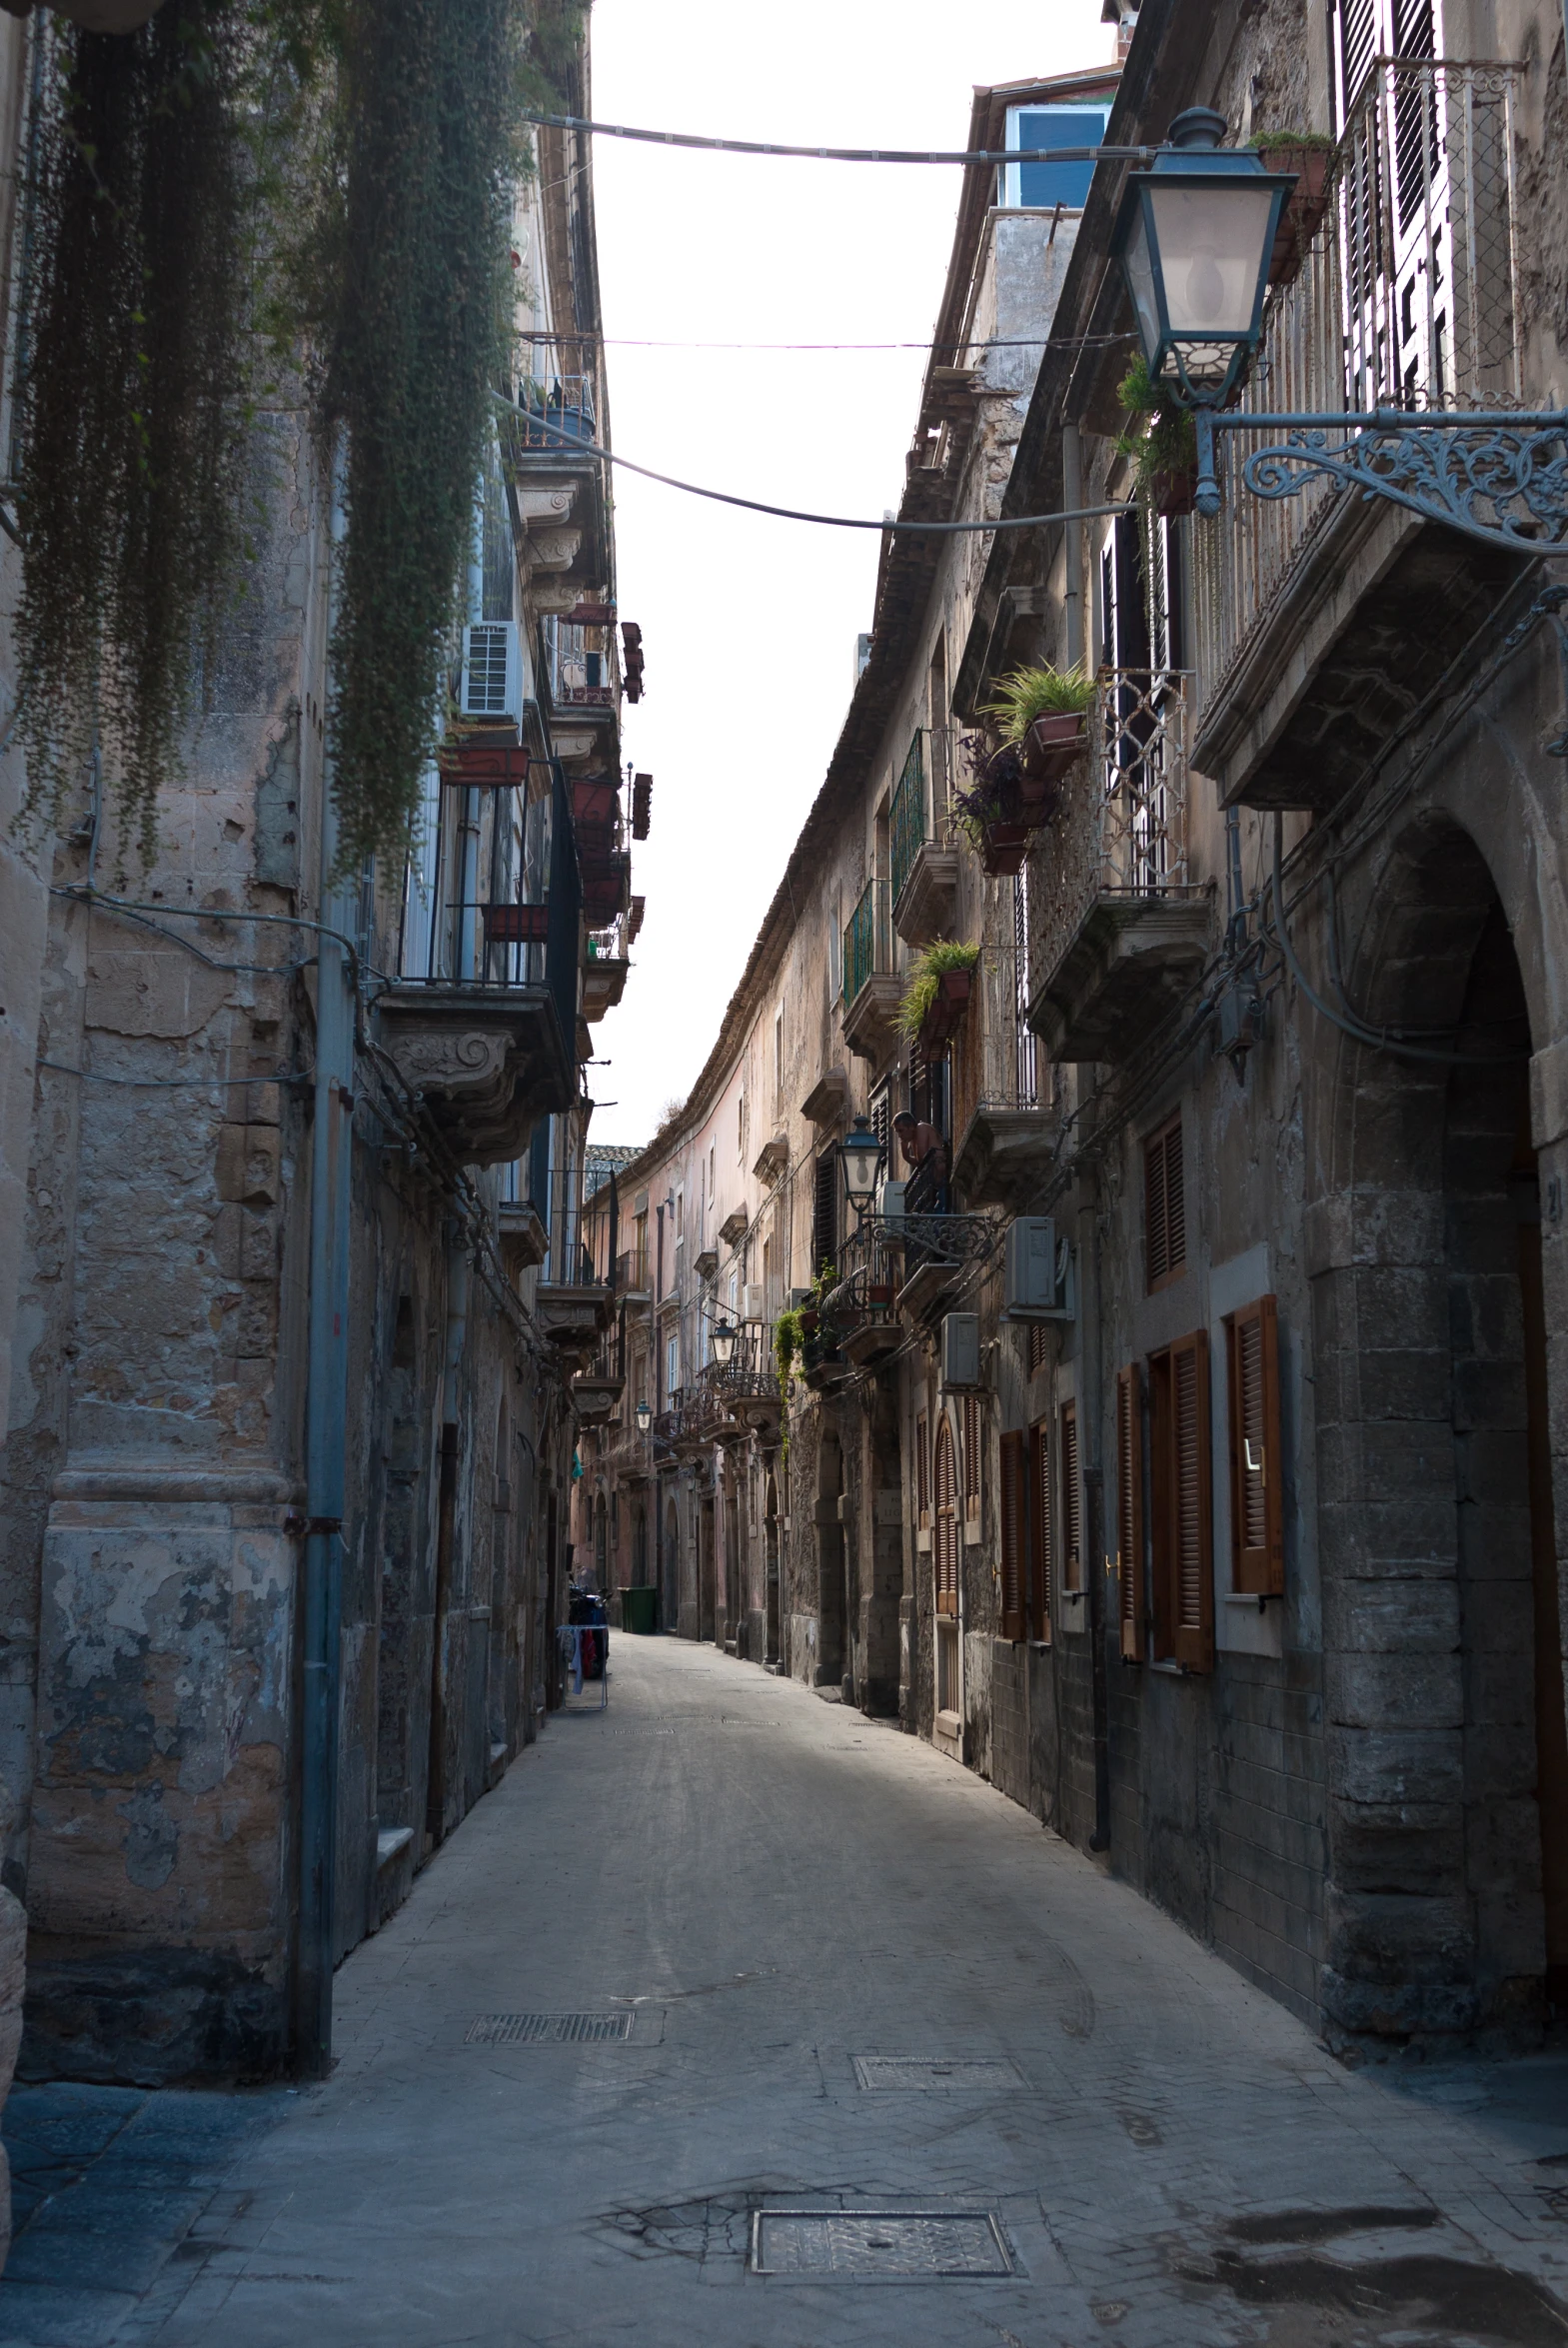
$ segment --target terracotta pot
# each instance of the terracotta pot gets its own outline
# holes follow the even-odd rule
[[[814,1336],[818,1325],[818,1314],[815,1308],[801,1307],[799,1315],[799,1324],[802,1337]]]
[[[1194,464],[1180,469],[1164,468],[1156,470],[1150,478],[1150,493],[1154,511],[1167,518],[1176,518],[1194,512],[1197,481],[1197,468]]]
[[[992,877],[1014,876],[1021,870],[1027,853],[1029,827],[1021,822],[989,824],[983,827],[980,853],[983,870]]]
[[[1053,820],[1060,803],[1060,791],[1056,781],[1043,779],[1026,782],[1019,795],[1017,811],[1020,822],[1028,829],[1042,829]]]
[[[956,1031],[966,1014],[972,989],[972,973],[953,969],[940,975],[936,994],[922,1024],[921,1041],[925,1047],[948,1040]]]
[[[1327,182],[1332,156],[1327,150],[1285,142],[1256,150],[1266,172],[1294,172],[1298,181],[1282,210],[1269,265],[1269,283],[1273,288],[1289,284],[1298,274],[1306,251],[1328,208]]]
[[[1037,718],[1029,727],[1022,746],[1024,773],[1028,783],[1055,785],[1061,779],[1087,747],[1088,732],[1086,715],[1066,713]]]

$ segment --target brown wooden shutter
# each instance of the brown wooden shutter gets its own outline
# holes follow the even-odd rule
[[[838,1159],[836,1149],[828,1148],[815,1161],[814,1178],[811,1279],[814,1283],[824,1264],[835,1264],[837,1245]]]
[[[1061,1482],[1062,1586],[1065,1592],[1082,1589],[1081,1510],[1078,1470],[1078,1437],[1075,1402],[1068,1401],[1061,1408]]]
[[[1051,1503],[1049,1419],[1044,1417],[1031,1426],[1029,1440],[1030,1466],[1029,1491],[1029,1608],[1032,1636],[1047,1643],[1051,1635],[1050,1598],[1053,1555],[1053,1519]]]
[[[1142,1662],[1144,1654],[1142,1445],[1141,1438],[1141,1377],[1136,1363],[1117,1373],[1118,1567],[1121,1653],[1125,1660]]]
[[[938,1614],[957,1615],[958,1529],[956,1514],[956,1480],[950,1424],[945,1415],[939,1420],[935,1446],[934,1471],[935,1519],[933,1537],[933,1563],[935,1590],[935,1609]]]
[[[1276,1298],[1267,1294],[1229,1317],[1226,1323],[1230,1465],[1232,1582],[1235,1591],[1261,1595],[1282,1594],[1284,1584],[1282,1488]]]
[[[1144,1145],[1146,1287],[1152,1293],[1170,1282],[1185,1269],[1185,1216],[1181,1122],[1179,1113]]]
[[[1209,1418],[1208,1339],[1201,1329],[1170,1347],[1171,1491],[1175,1659],[1185,1668],[1206,1671],[1213,1667],[1213,1599],[1211,1453]]]
[[[1006,1640],[1022,1640],[1025,1631],[1024,1594],[1026,1514],[1027,1509],[1025,1439],[1022,1431],[1002,1432],[999,1444],[1000,1492],[1000,1530],[1001,1636]]]
[[[1032,1321],[1028,1323],[1027,1354],[1028,1375],[1035,1376],[1046,1364],[1047,1324]]]

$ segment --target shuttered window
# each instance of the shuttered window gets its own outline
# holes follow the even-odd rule
[[[1135,1363],[1117,1373],[1117,1436],[1118,1580],[1121,1654],[1124,1660],[1142,1662],[1144,1654],[1143,1464],[1141,1418],[1141,1375]]]
[[[1001,1433],[999,1444],[1000,1586],[1001,1635],[1004,1640],[1021,1640],[1025,1633],[1025,1607],[1027,1500],[1025,1437],[1021,1431]]]
[[[1027,1325],[1027,1372],[1030,1377],[1036,1375],[1046,1364],[1047,1324],[1031,1320]]]
[[[917,1417],[915,1439],[915,1472],[917,1523],[920,1529],[928,1528],[930,1521],[930,1482],[928,1420],[923,1414]]]
[[[972,1393],[964,1395],[962,1405],[964,1514],[966,1523],[978,1525],[981,1514],[981,1457],[983,1438],[983,1424],[979,1398]]]
[[[829,1148],[816,1159],[814,1173],[811,1278],[815,1280],[824,1264],[836,1265],[838,1167],[836,1149]]]
[[[1028,1554],[1029,1589],[1028,1602],[1030,1633],[1036,1639],[1048,1642],[1051,1634],[1050,1597],[1053,1562],[1053,1519],[1050,1471],[1050,1421],[1043,1417],[1029,1429]]]
[[[950,1424],[944,1413],[938,1423],[934,1461],[935,1521],[933,1531],[933,1565],[935,1589],[935,1609],[938,1615],[957,1615],[959,1532],[956,1513],[957,1489]]]
[[[1276,1299],[1263,1296],[1226,1319],[1230,1481],[1232,1587],[1238,1592],[1265,1595],[1283,1593],[1284,1582],[1282,1490]]]
[[[1179,1114],[1144,1144],[1146,1288],[1152,1294],[1185,1271],[1185,1218],[1181,1121]]]
[[[1060,1471],[1061,1583],[1064,1591],[1077,1591],[1083,1588],[1081,1541],[1081,1500],[1078,1467],[1078,1434],[1075,1403],[1070,1401],[1062,1405],[1060,1416]]]
[[[1208,1344],[1206,1331],[1198,1330],[1149,1360],[1152,1483],[1151,1522],[1154,1574],[1154,1652],[1194,1670],[1209,1670],[1213,1660],[1213,1576]]]

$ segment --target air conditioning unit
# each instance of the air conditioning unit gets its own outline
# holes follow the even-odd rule
[[[940,1325],[940,1383],[944,1389],[973,1389],[980,1385],[980,1346],[978,1313],[950,1312],[943,1316]]]
[[[743,1289],[743,1318],[749,1322],[760,1322],[765,1318],[764,1287],[762,1282],[746,1282]]]
[[[460,709],[464,720],[489,726],[522,728],[524,696],[519,628],[515,622],[487,622],[469,625],[465,630]]]
[[[881,1183],[877,1196],[877,1213],[887,1223],[901,1224],[904,1216],[906,1184],[900,1180],[886,1179]]]
[[[1013,1219],[1005,1234],[1003,1318],[1018,1321],[1069,1321],[1076,1316],[1071,1248],[1058,1237],[1053,1217],[1024,1216]]]

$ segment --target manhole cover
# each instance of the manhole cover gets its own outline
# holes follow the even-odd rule
[[[636,2014],[630,2011],[617,2013],[576,2013],[564,2014],[532,2013],[484,2015],[475,2019],[465,2035],[466,2044],[512,2044],[580,2042],[624,2040],[631,2036]]]
[[[858,2087],[873,2091],[1015,2091],[1027,2085],[1014,2064],[1004,2059],[957,2059],[928,2057],[856,2056],[852,2059]]]
[[[965,2212],[861,2212],[763,2210],[754,2215],[751,2266],[756,2274],[841,2274],[853,2277],[1011,2277],[1013,2269],[994,2214]]]

